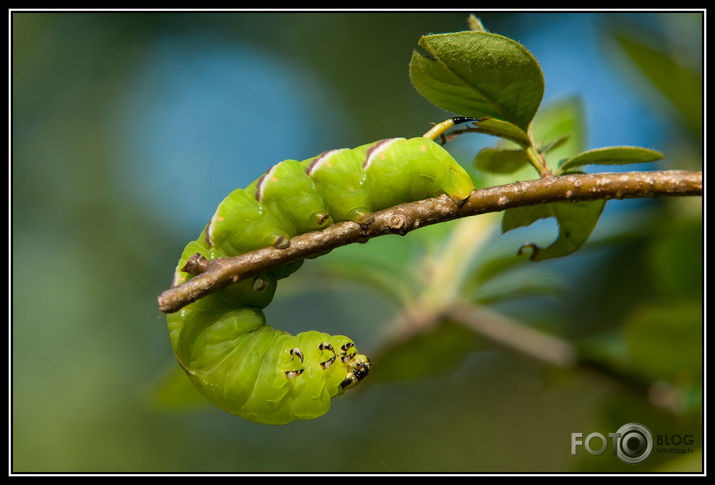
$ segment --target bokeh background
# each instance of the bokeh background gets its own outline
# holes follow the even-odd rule
[[[408,62],[422,34],[466,30],[468,12],[317,13],[182,12],[12,12],[11,295],[11,472],[595,472],[698,471],[702,469],[703,243],[701,198],[610,201],[589,243],[577,255],[531,265],[513,259],[525,240],[547,243],[556,237],[556,224],[548,221],[500,236],[498,216],[418,231],[403,238],[388,236],[307,262],[302,270],[283,282],[266,316],[275,326],[293,331],[315,329],[352,336],[363,352],[376,356],[372,375],[357,389],[334,401],[330,413],[317,420],[273,427],[246,421],[204,403],[176,370],[163,316],[157,309],[156,296],[167,287],[184,244],[197,236],[221,199],[235,187],[247,185],[273,163],[286,158],[303,159],[333,147],[356,146],[383,137],[419,135],[449,115],[424,100],[409,82]],[[550,13],[474,12],[489,30],[519,40],[541,62],[546,86],[543,107],[568,98],[582,107],[586,148],[625,144],[661,150],[666,159],[637,169],[702,169],[702,13]],[[438,274],[468,304],[549,337],[582,356],[577,365],[562,365],[518,351],[518,340],[498,343],[461,322],[431,314],[426,295],[439,295],[431,275]],[[640,465],[627,465],[611,454],[571,453],[571,433],[613,432],[627,422],[643,423],[658,436],[693,435],[690,453],[654,453]],[[447,146],[468,169],[477,151],[496,140],[469,133]],[[396,345],[389,337],[396,328],[422,320],[431,325]]]

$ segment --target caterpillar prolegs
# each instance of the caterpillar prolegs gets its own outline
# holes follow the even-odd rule
[[[295,336],[267,325],[262,311],[272,300],[278,281],[300,268],[300,261],[226,287],[195,302],[168,316],[168,325],[172,347],[180,364],[198,390],[220,408],[244,418],[263,423],[282,424],[298,419],[313,419],[328,412],[331,399],[361,381],[369,373],[369,359],[358,352],[351,338],[312,331],[302,332]],[[352,149],[331,150],[303,161],[285,160],[273,166],[245,189],[236,189],[223,200],[198,238],[187,245],[176,268],[172,286],[181,284],[192,276],[183,270],[188,259],[197,253],[208,259],[232,256],[268,246],[287,248],[292,236],[322,229],[333,223],[343,221],[366,222],[373,212],[398,204],[446,194],[459,202],[466,199],[474,188],[469,175],[434,139],[454,124],[471,119],[456,118],[442,123],[422,137],[385,139]]]

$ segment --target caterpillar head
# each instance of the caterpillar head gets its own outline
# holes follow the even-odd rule
[[[353,386],[358,383],[368,375],[370,366],[368,357],[362,354],[355,353],[344,358],[350,360],[346,363],[347,369],[347,375],[340,385],[343,390]]]

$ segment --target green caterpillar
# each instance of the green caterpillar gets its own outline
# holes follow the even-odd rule
[[[278,280],[298,270],[302,260],[226,287],[195,302],[168,316],[168,325],[172,347],[179,363],[199,391],[220,408],[247,419],[267,424],[283,424],[298,419],[312,419],[327,413],[332,398],[358,383],[368,374],[370,363],[366,356],[358,353],[352,340],[344,336],[333,336],[316,331],[303,332],[295,336],[267,325],[262,310],[272,301]],[[175,271],[172,287],[184,282],[192,276],[182,270],[188,259],[197,253],[209,259],[232,256],[268,246],[286,248],[292,236],[322,229],[333,223],[343,221],[366,222],[372,212],[405,202],[446,194],[458,201],[466,199],[474,188],[469,175],[434,139],[454,124],[470,119],[454,118],[438,125],[421,138],[393,138],[371,143],[352,149],[331,150],[303,161],[285,160],[275,165],[245,189],[236,189],[221,202],[202,233],[185,247]]]

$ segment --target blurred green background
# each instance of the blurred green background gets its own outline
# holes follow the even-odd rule
[[[203,403],[177,370],[156,296],[168,286],[183,245],[198,234],[225,194],[247,184],[275,162],[287,158],[303,159],[331,148],[356,145],[386,137],[419,135],[449,115],[424,100],[409,83],[408,62],[421,34],[467,30],[467,12],[318,13],[12,12],[12,355],[12,472],[598,472],[700,471],[702,467],[703,238],[701,198],[610,201],[587,247],[567,258],[530,264],[515,255],[525,240],[549,244],[557,229],[551,220],[500,236],[498,216],[483,216],[336,250],[283,281],[266,315],[273,325],[293,332],[311,329],[350,335],[375,362],[370,377],[357,389],[336,400],[326,417],[277,427],[249,422]],[[634,169],[702,169],[702,13],[475,13],[489,30],[522,42],[539,60],[547,83],[543,106],[566,99],[583,108],[578,124],[588,148],[623,144],[645,146],[667,154],[663,161]],[[628,422],[643,423],[657,436],[693,435],[692,453],[654,453],[641,464],[627,465],[611,454],[571,453],[571,433],[613,432]],[[485,135],[464,135],[447,146],[466,168],[479,149],[495,142]],[[484,315],[505,320],[517,330],[501,343],[478,329]],[[548,339],[545,353],[523,353],[518,345],[534,341],[524,328]],[[578,354],[576,363],[551,359],[554,347]],[[475,323],[457,317],[455,301],[476,311]],[[477,183],[488,183],[483,175],[471,170]]]

